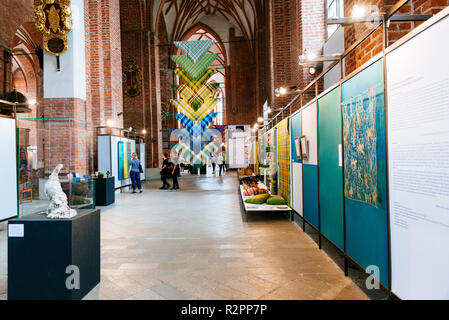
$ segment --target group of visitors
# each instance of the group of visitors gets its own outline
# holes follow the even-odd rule
[[[177,155],[172,156],[171,162],[169,159],[169,155],[166,153],[164,153],[163,158],[163,162],[162,167],[160,172],[163,185],[160,189],[162,190],[170,188],[170,184],[166,180],[171,177],[173,181],[173,185],[172,190],[178,190],[180,189],[178,181],[178,177],[180,176],[179,156]]]
[[[214,175],[216,172],[216,167],[218,164],[219,168],[219,176],[222,176],[222,174],[225,170],[225,156],[223,152],[221,152],[217,154],[216,153],[211,155],[210,162],[212,166],[213,172]]]
[[[173,182],[172,190],[180,190],[178,179],[181,171],[180,168],[182,163],[183,169],[186,165],[180,155],[174,154],[170,159],[168,154],[164,152],[162,167],[160,171],[161,177],[163,184],[160,190],[169,189],[171,185],[168,183],[167,179],[171,178]],[[143,171],[140,160],[138,158],[136,153],[134,152],[131,159],[129,169],[129,175],[131,179],[133,189],[132,193],[136,193],[137,188],[141,194],[143,192],[141,184],[140,175]],[[213,173],[215,175],[217,164],[219,168],[219,176],[222,176],[223,172],[226,171],[226,163],[225,152],[211,154],[210,164],[211,163],[213,169]]]

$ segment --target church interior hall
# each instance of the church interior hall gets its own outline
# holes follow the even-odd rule
[[[282,305],[275,300],[378,300],[449,300],[449,255],[445,254],[449,240],[449,93],[448,41],[442,41],[449,32],[449,0],[0,0],[0,262],[0,301],[52,300],[166,300],[170,303],[194,300],[208,304],[232,300],[243,308],[249,300],[264,300],[270,313]],[[170,307],[174,317],[193,311]]]

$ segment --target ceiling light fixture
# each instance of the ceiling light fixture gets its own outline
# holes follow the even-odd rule
[[[353,5],[355,6],[353,7],[351,17],[355,19],[359,19],[365,16],[366,16],[366,10],[364,6],[357,5]]]

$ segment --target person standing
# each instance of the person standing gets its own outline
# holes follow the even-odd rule
[[[226,150],[222,150],[222,155],[223,161],[224,171],[228,172],[227,171],[227,163],[226,154]]]
[[[140,177],[141,162],[140,161],[137,157],[137,155],[134,151],[132,154],[132,158],[130,163],[129,172],[129,176],[131,177],[132,185],[133,190],[132,193],[136,193],[136,185],[139,190],[140,193],[143,193],[142,189]]]
[[[176,154],[171,158],[171,160],[173,164],[172,174],[173,184],[172,190],[179,190],[179,187],[178,178],[180,174],[180,167],[179,160],[179,156],[180,155]]]
[[[214,175],[216,171],[217,160],[216,162],[216,159],[215,154],[211,154],[211,158],[210,160],[212,165],[213,173]]]
[[[220,153],[217,157],[217,163],[219,166],[219,176],[222,176],[222,173],[224,169],[224,162],[222,153]]]
[[[168,155],[169,154],[165,153],[163,155],[163,162],[162,167],[160,172],[161,176],[161,179],[163,183],[163,186],[159,189],[163,190],[164,189],[168,189],[170,186],[171,185],[167,182],[169,166]]]

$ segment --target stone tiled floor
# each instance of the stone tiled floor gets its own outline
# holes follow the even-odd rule
[[[246,223],[242,218],[235,174],[231,173],[223,178],[211,176],[201,177],[183,176],[180,181],[182,190],[178,192],[159,190],[159,182],[146,183],[144,194],[123,193],[117,196],[115,205],[102,209],[102,267],[101,284],[88,295],[87,299],[369,299],[338,267],[301,229],[284,217],[270,215],[254,216]],[[0,299],[6,297],[6,231],[0,231]]]

